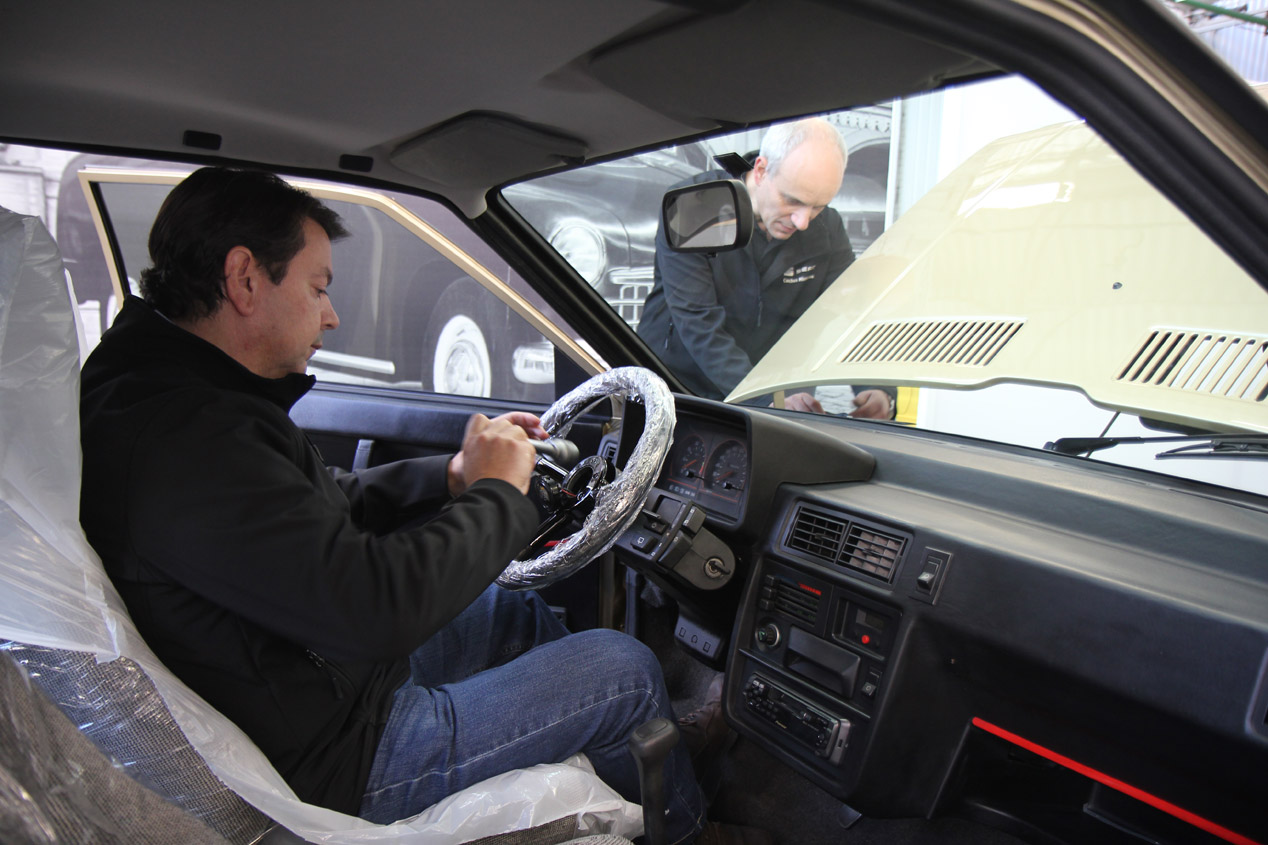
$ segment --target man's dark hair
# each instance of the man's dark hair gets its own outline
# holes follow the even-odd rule
[[[275,285],[284,278],[290,261],[304,246],[304,221],[312,218],[333,241],[348,234],[338,215],[307,192],[294,188],[275,175],[261,171],[209,167],[193,172],[173,189],[161,206],[149,236],[149,250],[152,266],[142,272],[139,286],[146,302],[170,319],[197,319],[213,315],[225,297],[224,266],[227,253],[237,245],[249,249]]]

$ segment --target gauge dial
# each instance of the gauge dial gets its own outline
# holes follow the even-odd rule
[[[673,465],[673,477],[681,482],[695,486],[699,486],[700,480],[704,477],[705,469],[706,447],[702,439],[698,436],[692,435],[686,439],[682,448],[675,457]]]
[[[747,450],[744,444],[737,440],[728,440],[716,449],[710,459],[706,470],[705,479],[707,486],[713,494],[732,500],[738,499],[747,486],[749,466]]]

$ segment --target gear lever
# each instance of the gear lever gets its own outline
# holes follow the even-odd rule
[[[660,716],[641,725],[632,732],[627,744],[635,759],[639,773],[644,825],[644,845],[664,845],[666,838],[665,826],[666,800],[664,766],[667,757],[678,742],[679,734],[676,723]]]

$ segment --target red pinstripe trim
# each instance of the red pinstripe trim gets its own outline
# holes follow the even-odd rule
[[[1236,845],[1261,845],[1256,841],[1221,826],[1149,793],[1064,756],[981,719],[976,717],[971,720],[973,725],[1060,765],[1143,802],[1179,819]]]

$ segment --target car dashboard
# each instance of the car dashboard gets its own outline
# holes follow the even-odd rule
[[[1111,818],[1132,828],[1173,831],[1178,842],[1197,829],[1265,836],[1258,798],[1268,789],[1268,685],[1265,681],[1268,533],[1263,504],[1252,496],[1073,458],[858,421],[800,416],[679,396],[674,442],[643,516],[618,544],[618,557],[666,589],[679,603],[677,642],[705,663],[727,670],[724,712],[735,729],[831,795],[874,816],[932,815],[950,808],[1025,825],[1027,815]]]

